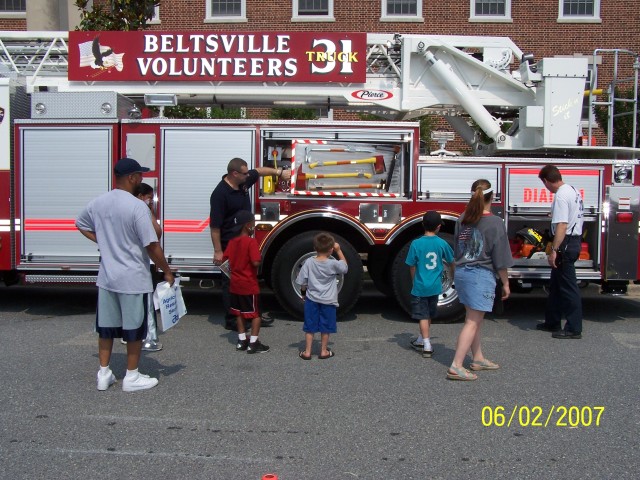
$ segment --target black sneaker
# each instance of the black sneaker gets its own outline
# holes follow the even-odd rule
[[[264,353],[268,351],[269,351],[269,346],[262,344],[259,340],[257,341],[249,344],[246,350],[248,354],[260,353]]]
[[[581,339],[582,337],[581,333],[574,332],[567,330],[560,330],[562,331],[554,332],[552,335],[553,338],[560,339]]]
[[[238,342],[236,346],[236,350],[239,351],[246,351],[248,347],[250,342],[248,338],[244,339],[246,340],[238,340]]]

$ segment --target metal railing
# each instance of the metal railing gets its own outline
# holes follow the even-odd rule
[[[593,130],[596,126],[592,113],[595,107],[602,106],[607,107],[607,146],[614,146],[614,119],[632,115],[631,147],[636,149],[637,143],[638,93],[638,80],[640,68],[640,54],[624,49],[596,49],[593,53],[592,81],[589,91],[589,109],[588,140],[591,145]],[[611,63],[607,67],[611,67],[609,81],[605,88],[599,87],[599,71],[598,62],[601,58],[603,66],[608,59]],[[622,87],[631,85],[632,98],[619,96]],[[630,104],[631,108],[619,113],[619,104]],[[597,95],[601,90],[606,96],[606,100],[597,100]]]

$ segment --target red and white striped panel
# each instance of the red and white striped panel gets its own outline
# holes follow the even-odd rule
[[[353,197],[381,197],[394,198],[399,197],[399,194],[393,193],[356,192],[336,191],[306,191],[292,190],[291,194],[302,196],[330,196]]]

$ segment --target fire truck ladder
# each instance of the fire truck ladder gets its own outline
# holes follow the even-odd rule
[[[0,38],[0,75],[11,77],[23,77],[29,80],[32,85],[41,77],[66,77],[68,68],[67,32],[48,32],[3,32]]]
[[[595,127],[594,109],[601,105],[607,108],[607,143],[609,147],[614,146],[614,123],[615,119],[628,116],[632,116],[631,141],[629,147],[636,148],[637,144],[638,98],[640,59],[640,54],[624,49],[595,49],[593,55],[593,66],[591,87],[589,91],[589,118],[588,131],[589,143],[591,145],[592,131]],[[612,60],[610,66],[612,70],[608,73],[610,80],[604,91],[598,88],[598,65],[600,58]],[[596,94],[605,91],[607,99],[599,101]]]

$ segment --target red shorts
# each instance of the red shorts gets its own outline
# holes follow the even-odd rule
[[[258,295],[243,295],[230,293],[230,312],[232,315],[239,316],[246,319],[252,319],[260,316],[258,306]]]

